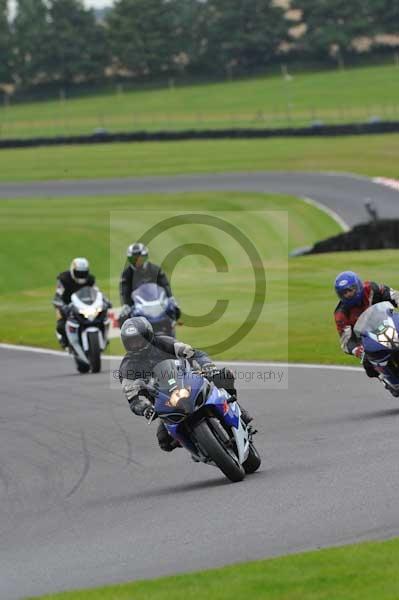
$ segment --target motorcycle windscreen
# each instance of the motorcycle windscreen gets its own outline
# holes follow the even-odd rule
[[[378,334],[388,327],[394,325],[392,319],[393,309],[394,311],[393,305],[389,302],[380,302],[370,307],[361,314],[354,327],[354,332],[359,338],[367,333],[371,333]]]
[[[140,311],[142,314],[151,318],[156,318],[162,316],[166,311],[168,304],[168,300],[164,289],[155,283],[147,283],[141,285],[132,292],[132,297],[136,310]]]
[[[97,290],[92,287],[88,286],[82,288],[75,293],[76,297],[82,302],[87,305],[93,304],[96,301],[97,297]]]
[[[195,410],[195,401],[204,383],[204,378],[193,373],[188,361],[168,359],[161,362],[156,365],[153,370],[153,376],[156,380],[157,392],[155,402],[155,410],[160,415],[167,415],[173,413],[177,415],[186,416]]]

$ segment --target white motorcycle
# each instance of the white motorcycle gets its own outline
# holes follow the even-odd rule
[[[66,323],[66,333],[70,350],[74,357],[77,369],[81,373],[87,373],[91,370],[94,374],[101,370],[101,352],[106,348],[108,341],[108,334],[110,323],[108,316],[108,308],[110,308],[110,303],[96,287],[91,287],[87,286],[72,295]]]

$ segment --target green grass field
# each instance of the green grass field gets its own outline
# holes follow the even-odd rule
[[[276,197],[259,194],[208,193],[160,196],[70,199],[55,200],[2,201],[0,205],[0,227],[4,252],[3,269],[0,278],[0,325],[2,341],[51,347],[58,347],[54,335],[54,314],[51,304],[56,273],[68,267],[72,255],[87,255],[102,287],[117,305],[119,301],[117,292],[118,280],[126,247],[152,224],[168,216],[200,208],[201,212],[208,211],[231,222],[250,239],[257,249],[266,271],[267,290],[266,301],[258,325],[245,339],[222,355],[226,358],[257,359],[269,358],[287,360],[288,280],[288,250],[311,243],[323,236],[336,233],[340,228],[326,214],[304,203],[288,197]],[[151,244],[152,258],[160,264],[168,250],[185,243],[201,242],[219,250],[227,261],[229,274],[217,274],[209,259],[196,256],[184,258],[177,266],[172,280],[174,292],[187,312],[196,315],[208,313],[218,299],[228,298],[229,305],[222,319],[215,324],[198,328],[185,325],[178,332],[179,336],[202,348],[212,339],[215,343],[226,337],[224,332],[235,330],[249,311],[254,293],[254,279],[252,267],[247,255],[236,241],[216,230],[187,226],[169,231]],[[113,352],[121,351],[120,342],[116,340],[110,345]]]
[[[0,182],[19,181],[167,175],[179,174],[274,170],[279,171],[341,171],[373,176],[399,177],[399,134],[362,136],[338,138],[314,138],[255,140],[233,140],[181,142],[107,144],[101,145],[48,147],[28,149],[0,150]]]
[[[399,119],[399,66],[388,66],[353,68],[347,70],[297,74],[288,78],[274,75],[234,81],[181,87],[173,87],[157,90],[119,92],[75,99],[12,105],[0,107],[0,134],[2,138],[86,134],[101,126],[111,132],[118,131],[207,128],[296,126],[309,124],[316,119],[331,123],[361,121],[366,121],[373,116],[389,119]]]
[[[287,258],[289,249],[308,244],[339,231],[338,225],[322,212],[293,198],[228,192],[158,196],[40,200],[2,201],[0,205],[0,227],[3,249],[3,268],[0,278],[0,327],[2,342],[29,344],[37,346],[58,347],[54,335],[54,314],[51,304],[56,273],[68,267],[71,256],[87,255],[102,287],[118,305],[117,284],[126,246],[152,224],[167,216],[200,208],[201,212],[209,210],[235,224],[253,241],[263,260],[267,284],[266,302],[257,326],[237,345],[223,352],[218,358],[263,360],[279,360],[354,363],[340,352],[332,318],[335,299],[332,288],[332,282],[337,272],[349,267],[359,271],[361,275],[383,281],[395,286],[399,285],[395,264],[398,251],[383,251]],[[151,244],[153,260],[161,262],[170,248],[189,242],[202,242],[219,249],[228,261],[229,274],[218,274],[208,259],[195,256],[184,258],[176,268],[172,281],[175,294],[188,313],[196,315],[207,313],[221,297],[230,300],[228,309],[221,320],[214,325],[197,328],[186,325],[178,329],[178,336],[199,347],[224,339],[226,331],[235,330],[249,310],[254,293],[252,268],[246,255],[235,242],[216,232],[199,230],[191,226],[169,231]],[[114,340],[111,345],[111,352],[121,352],[120,340]],[[112,228],[109,232],[110,210],[112,210]]]
[[[393,600],[399,597],[399,540],[392,540],[384,542],[368,543],[310,552],[254,562],[190,574],[170,577],[149,581],[143,581],[95,589],[42,596],[41,600],[165,600],[171,598],[178,600],[195,600],[207,597],[216,600],[231,598],[235,600],[317,600]]]

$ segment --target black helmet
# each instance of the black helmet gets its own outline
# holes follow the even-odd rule
[[[152,326],[148,320],[144,317],[134,317],[126,320],[123,325],[121,331],[121,339],[126,351],[138,354],[147,349],[151,344],[154,338],[154,334]]]
[[[134,269],[137,266],[141,266],[148,258],[148,248],[144,244],[140,243],[134,243],[128,246],[127,253],[127,257],[130,264]]]

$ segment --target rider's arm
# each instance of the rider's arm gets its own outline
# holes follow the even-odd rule
[[[172,297],[172,293],[169,281],[164,271],[160,268],[158,269],[157,280],[157,284],[162,287],[165,291],[168,297]]]
[[[374,282],[371,282],[373,293],[373,304],[380,302],[385,301],[391,302],[395,307],[399,307],[399,291],[396,290],[388,286],[383,284],[381,285]]]
[[[53,300],[53,304],[56,309],[58,309],[61,314],[64,315],[67,307],[67,305],[64,299],[65,297],[65,288],[60,278],[58,276],[57,281],[55,294]]]
[[[132,270],[129,266],[122,272],[119,284],[121,305],[127,305],[132,306],[131,292],[132,294]]]
[[[197,361],[201,368],[205,367],[210,368],[215,368],[214,362],[212,360],[204,351],[194,348],[194,352],[193,359]]]
[[[144,380],[140,379],[131,380],[123,378],[121,383],[123,392],[129,404],[131,411],[138,416],[145,416],[147,410],[153,408],[153,402],[149,399],[147,391],[147,385]]]
[[[157,335],[152,342],[154,346],[158,348],[167,354],[175,356],[179,358],[183,358],[192,359],[194,354],[193,348],[188,344],[179,341],[169,336]]]
[[[353,331],[353,329],[344,313],[337,309],[334,314],[336,327],[340,338],[340,342],[341,348],[345,353],[357,356],[361,354],[362,350],[361,345],[358,340]]]
[[[399,291],[396,290],[392,288],[389,288],[390,301],[395,307],[399,307]]]

